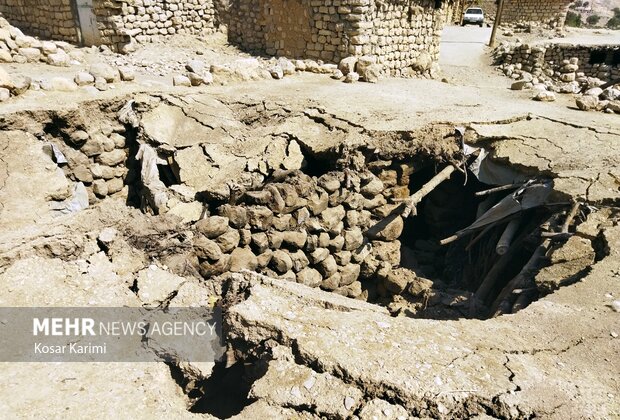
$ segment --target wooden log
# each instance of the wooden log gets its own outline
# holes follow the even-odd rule
[[[530,303],[535,294],[535,289],[524,289],[519,295],[512,307],[511,313],[515,313],[525,308]]]
[[[465,250],[468,251],[484,236],[492,229],[496,226],[493,224],[491,224],[487,226],[477,235],[472,239],[466,247]]]
[[[522,187],[524,185],[521,183],[517,184],[510,184],[504,185],[481,191],[475,193],[475,196],[483,196],[492,194],[496,192],[504,191],[508,190],[515,189]]]
[[[436,188],[436,187],[449,178],[456,169],[452,164],[446,167],[436,175],[418,191],[405,200],[406,204],[403,210],[402,217],[406,218],[412,214],[417,215],[416,207],[422,200],[426,196]]]
[[[500,275],[509,264],[520,251],[523,243],[531,234],[531,229],[534,229],[538,225],[535,220],[531,220],[524,228],[522,232],[517,239],[513,242],[508,251],[497,260],[493,266],[487,273],[474,295],[481,301],[485,301],[488,295],[495,285]]]
[[[539,245],[522,269],[502,290],[493,303],[490,313],[493,315],[513,291],[514,289],[525,286],[528,280],[532,279],[538,267],[539,260],[545,255],[549,247],[550,242],[547,238],[543,243]]]
[[[499,255],[503,255],[507,252],[518,229],[520,224],[520,219],[513,219],[508,223],[501,236],[496,246],[496,253]]]
[[[561,232],[565,234],[569,232],[568,231],[572,222],[576,216],[579,210],[580,204],[581,203],[575,202],[571,208],[570,212],[569,212],[563,225],[562,228]]]

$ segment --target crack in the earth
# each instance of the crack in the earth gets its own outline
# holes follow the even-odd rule
[[[600,134],[605,134],[620,135],[620,132],[610,131],[602,131],[593,126],[582,125],[549,117],[537,114],[530,114],[537,118],[547,120],[556,123],[568,126],[575,128],[586,129],[595,133]]]

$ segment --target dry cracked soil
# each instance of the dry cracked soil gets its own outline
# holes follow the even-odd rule
[[[483,42],[488,28],[448,28],[441,62],[444,80],[384,79],[377,83],[341,84],[324,75],[301,73],[279,80],[233,81],[220,85],[186,88],[138,84],[102,92],[94,98],[79,91],[21,95],[0,106],[0,307],[181,307],[217,305],[223,309],[224,358],[213,363],[175,360],[164,362],[0,362],[0,411],[5,418],[308,418],[408,419],[425,418],[525,419],[620,418],[620,126],[619,115],[578,111],[569,96],[552,103],[533,102],[526,92],[510,91],[510,81],[492,69]],[[490,216],[489,224],[465,229],[506,199],[518,209]],[[495,251],[510,225],[515,227],[506,253]],[[426,192],[413,206],[408,199],[420,191]],[[456,240],[441,246],[438,242],[457,233]],[[485,190],[506,184],[512,185],[491,194]],[[452,172],[429,188],[439,175]]]

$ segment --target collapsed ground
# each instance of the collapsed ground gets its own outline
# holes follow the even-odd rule
[[[444,418],[524,418],[615,417],[619,412],[617,300],[620,293],[618,285],[620,145],[617,116],[573,111],[574,100],[561,97],[553,104],[531,102],[529,92],[509,92],[510,81],[477,64],[463,69],[464,60],[443,69],[450,83],[388,79],[376,85],[337,83],[324,76],[300,74],[284,79],[138,95],[125,85],[98,94],[99,102],[86,102],[81,91],[18,97],[5,105],[0,156],[0,280],[5,291],[1,305],[120,306],[207,306],[217,300],[226,307],[227,359],[217,364],[71,364],[3,364],[2,411],[17,416],[95,416],[122,411],[128,418],[145,416],[273,418],[395,418],[401,416]],[[413,193],[452,164],[461,169],[465,160],[456,128],[464,127],[464,143],[490,151],[490,160],[519,177],[513,181],[553,182],[548,204],[527,211],[515,237],[516,251],[483,299],[478,290],[501,258],[494,249],[509,220],[489,229],[469,251],[464,250],[483,229],[441,248],[436,244],[474,221],[485,196],[474,195],[490,187],[457,169],[417,206],[418,216],[390,224],[393,229],[371,238],[367,230],[399,207],[398,199]],[[508,289],[508,300],[495,301],[537,250],[546,254],[524,273],[525,285]],[[155,182],[144,188],[143,161],[155,158],[157,171],[145,171]],[[496,202],[517,190],[506,190],[491,195]],[[267,276],[230,271],[251,267]],[[453,45],[467,56],[464,44]],[[573,219],[563,235],[565,219]]]
[[[500,418],[554,415],[575,410],[595,416],[615,410],[613,351],[617,351],[611,304],[618,294],[613,267],[617,253],[618,133],[604,124],[579,127],[546,116],[521,115],[502,122],[437,122],[407,131],[378,130],[355,118],[311,103],[229,98],[224,95],[139,95],[49,111],[14,113],[3,118],[4,144],[2,277],[8,291],[4,304],[125,305],[207,305],[214,296],[230,309],[227,324],[229,350],[226,362],[213,366],[118,366],[119,371],[140,369],[137,378],[147,393],[168,394],[170,414],[228,416],[243,411],[244,417],[270,414],[366,418],[377,413],[412,413],[418,416],[449,417],[482,414]],[[553,181],[552,206],[540,206],[523,218],[532,224],[521,228],[523,245],[487,301],[475,300],[483,275],[454,273],[455,266],[487,272],[499,257],[488,258],[507,223],[492,228],[479,242],[477,253],[464,253],[474,234],[440,250],[436,242],[473,223],[481,201],[474,193],[491,188],[458,170],[417,206],[418,214],[374,235],[367,231],[399,207],[398,199],[412,195],[448,165],[461,166],[465,160],[455,128],[463,125],[465,143],[486,148],[500,167],[513,170],[519,183],[529,179]],[[463,317],[489,317],[503,285],[518,274],[542,240],[541,232],[560,232],[574,201],[581,204],[567,235],[557,237],[542,270],[528,273],[529,283],[509,295],[507,313],[563,286],[516,315],[491,321],[463,321]],[[157,160],[157,182],[144,186],[143,164],[149,155]],[[542,387],[551,376],[565,393],[548,395]],[[246,268],[261,271],[278,281],[246,274],[219,274]],[[14,386],[28,383],[8,366],[4,367]],[[83,381],[97,368],[85,366],[72,373]],[[584,360],[578,348],[585,344],[600,358]],[[66,215],[84,202],[84,193],[94,205]],[[559,316],[568,330],[553,333]],[[375,302],[382,306],[368,305],[338,294]],[[460,321],[410,320],[410,316]],[[28,162],[8,158],[16,155],[30,156]],[[512,191],[495,192],[496,202]],[[583,323],[583,311],[592,311],[587,323]],[[17,411],[29,399],[14,402]],[[77,181],[84,185],[80,202]],[[478,372],[484,364],[487,377]],[[325,386],[333,397],[324,397]]]

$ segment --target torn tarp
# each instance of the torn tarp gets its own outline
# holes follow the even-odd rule
[[[522,211],[537,207],[543,206],[552,190],[552,184],[550,181],[534,183],[534,181],[530,181],[513,193],[507,196],[486,212],[472,224],[466,228],[457,232],[456,235],[460,237],[468,233],[484,228],[489,225],[507,218]]]
[[[168,199],[167,188],[163,182],[159,179],[159,171],[157,165],[167,165],[166,161],[158,157],[157,152],[150,146],[146,144],[141,144],[136,155],[136,159],[141,161],[141,178],[143,186],[142,193],[143,198],[154,211],[157,214],[164,209]]]
[[[462,142],[463,155],[470,156],[478,152],[476,159],[468,167],[471,172],[477,177],[480,182],[491,185],[502,185],[523,183],[528,179],[523,175],[509,166],[498,164],[489,157],[489,153],[485,148],[471,146]]]
[[[66,214],[75,213],[81,210],[85,209],[89,206],[89,202],[88,193],[83,183],[78,181],[74,186],[73,192],[71,197],[61,202],[57,203],[52,203],[52,210],[57,211],[61,214]]]

